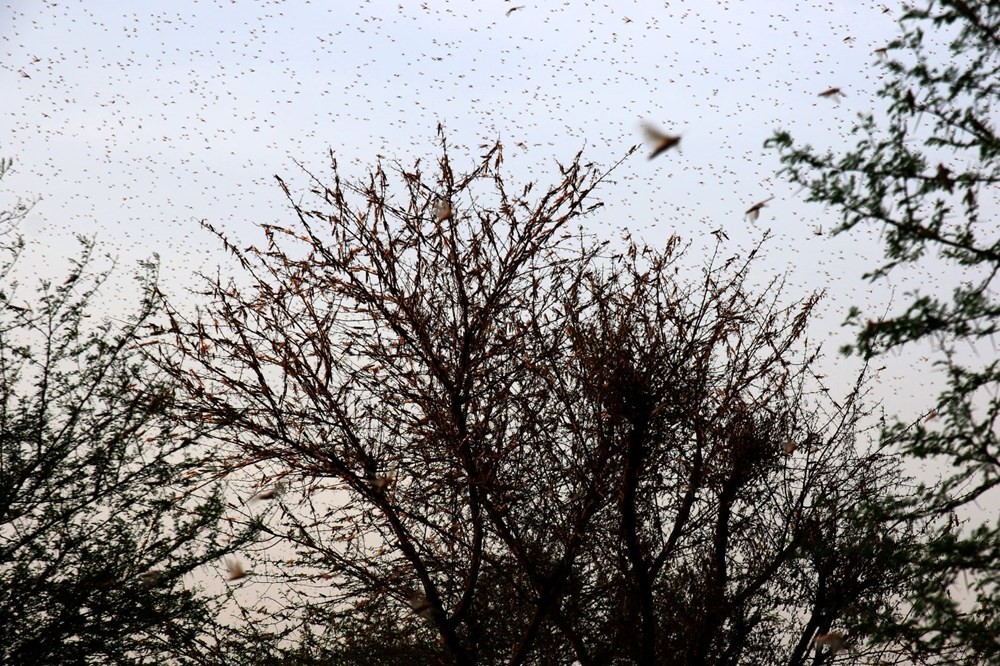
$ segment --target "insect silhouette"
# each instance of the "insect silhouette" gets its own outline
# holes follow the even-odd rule
[[[681,139],[681,135],[670,135],[663,132],[650,124],[646,123],[643,127],[648,140],[653,144],[654,149],[648,158],[651,160],[668,150],[675,147],[678,147]]]

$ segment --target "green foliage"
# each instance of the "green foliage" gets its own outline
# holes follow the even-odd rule
[[[138,310],[121,323],[92,320],[93,303],[109,274],[91,271],[92,243],[81,238],[82,251],[63,284],[42,283],[34,295],[23,296],[12,276],[22,243],[17,239],[0,266],[0,602],[0,661],[6,664],[159,663],[205,652],[201,642],[214,621],[218,599],[200,595],[181,579],[240,544],[245,535],[224,546],[216,526],[225,506],[219,492],[193,474],[201,467],[202,434],[175,422],[171,384],[145,362],[143,328],[162,306],[154,286],[155,266],[148,264],[138,278],[142,297]]]
[[[788,133],[778,132],[768,143],[780,152],[787,178],[808,188],[809,200],[832,206],[843,216],[836,234],[864,226],[876,229],[883,243],[885,261],[867,274],[874,283],[905,267],[944,264],[963,280],[946,296],[932,284],[906,294],[903,311],[889,317],[865,317],[857,307],[851,310],[848,321],[859,328],[856,344],[844,350],[872,356],[926,339],[942,352],[937,363],[947,385],[928,413],[938,418],[917,424],[898,422],[887,426],[882,436],[917,458],[937,458],[952,463],[942,482],[922,488],[920,501],[929,502],[942,516],[1000,487],[1000,363],[988,360],[995,351],[993,337],[1000,329],[1000,305],[995,282],[1000,266],[1000,227],[996,219],[996,185],[1000,180],[1000,138],[996,129],[1000,83],[1000,4],[991,1],[933,0],[922,6],[909,8],[900,22],[901,35],[887,47],[885,84],[878,94],[885,104],[885,113],[861,115],[854,129],[855,145],[826,151],[796,144]],[[912,613],[885,631],[907,637],[916,659],[937,654],[949,662],[996,663],[1000,655],[997,626],[1000,621],[1000,523],[990,522],[977,527],[942,526],[940,546],[923,553],[917,563],[925,569],[941,572],[959,589],[954,600],[948,585],[918,589]],[[985,361],[966,352],[970,344],[987,355]],[[918,513],[914,505],[897,507],[904,515]]]

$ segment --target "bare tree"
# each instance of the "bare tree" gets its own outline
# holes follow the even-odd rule
[[[607,173],[573,159],[556,185],[533,196],[531,184],[510,191],[502,172],[502,147],[494,144],[468,174],[455,174],[444,138],[435,174],[396,166],[404,192],[397,198],[381,163],[362,184],[341,182],[335,162],[329,182],[312,176],[311,201],[305,204],[279,179],[298,220],[290,229],[264,224],[267,246],[242,248],[219,234],[243,269],[236,281],[209,280],[209,308],[193,320],[172,312],[173,344],[162,348],[162,361],[186,391],[179,399],[190,419],[216,424],[224,461],[266,472],[247,493],[273,497],[278,507],[261,528],[279,540],[283,560],[270,570],[274,579],[292,582],[284,607],[264,609],[272,621],[301,628],[300,660],[319,663],[596,664],[829,663],[843,642],[856,647],[852,659],[876,658],[862,640],[867,626],[910,581],[897,552],[920,541],[919,525],[878,523],[869,510],[903,483],[891,458],[858,450],[863,384],[838,404],[824,394],[810,367],[818,354],[805,343],[806,322],[819,296],[783,307],[779,279],[756,292],[748,284],[753,257],[715,257],[689,280],[676,237],[659,250],[626,242],[621,251],[573,229],[601,204],[588,201]]]

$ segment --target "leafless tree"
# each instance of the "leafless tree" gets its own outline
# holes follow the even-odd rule
[[[161,362],[186,390],[180,400],[191,420],[214,424],[225,464],[266,474],[248,491],[278,506],[262,521],[284,554],[267,576],[293,583],[282,606],[264,609],[274,622],[298,622],[303,634],[299,655],[319,663],[580,664],[815,664],[832,662],[842,632],[848,660],[874,659],[863,632],[909,580],[895,554],[920,540],[918,525],[877,523],[866,509],[892,495],[902,482],[893,460],[864,449],[858,430],[864,384],[836,403],[812,371],[817,352],[805,340],[807,320],[819,296],[782,306],[779,279],[755,291],[749,284],[754,255],[723,258],[722,243],[700,271],[688,269],[677,237],[656,250],[626,240],[620,250],[577,229],[599,205],[589,198],[607,173],[573,159],[553,187],[535,194],[530,184],[511,191],[504,179],[501,145],[490,146],[470,173],[457,175],[444,138],[435,172],[378,165],[361,184],[341,181],[335,159],[329,180],[313,176],[307,203],[279,178],[297,219],[289,228],[263,225],[267,246],[244,248],[219,234],[242,268],[235,280],[209,279],[209,306],[197,318],[171,312],[172,341],[161,349]],[[390,181],[398,174],[403,189],[397,197]]]

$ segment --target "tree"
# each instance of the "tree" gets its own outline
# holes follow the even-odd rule
[[[947,470],[940,482],[924,486],[912,503],[893,508],[898,515],[918,515],[930,510],[955,519],[953,511],[984,497],[1000,484],[1000,447],[997,416],[1000,411],[1000,367],[990,347],[1000,324],[1000,307],[994,285],[1000,262],[1000,239],[991,212],[996,200],[994,189],[1000,177],[1000,141],[995,128],[1000,50],[1000,5],[991,1],[931,0],[921,7],[909,7],[900,22],[901,35],[881,52],[887,81],[878,94],[887,106],[884,114],[861,114],[852,132],[859,138],[854,148],[824,151],[796,144],[787,133],[779,132],[769,142],[780,151],[786,177],[808,189],[808,200],[830,205],[843,216],[834,233],[846,233],[862,227],[876,228],[883,243],[885,262],[865,276],[876,284],[895,271],[939,261],[963,280],[947,295],[931,283],[906,294],[902,310],[890,316],[866,316],[855,307],[847,319],[860,330],[852,350],[870,357],[928,340],[941,352],[938,362],[946,387],[926,411],[927,419],[916,423],[897,421],[887,426],[882,438],[912,457],[945,461]],[[995,663],[1000,655],[1000,523],[972,524],[939,539],[939,547],[928,550],[918,564],[948,576],[954,586],[918,588],[911,614],[885,630],[904,637],[917,654],[945,653],[953,662]],[[966,343],[979,347],[987,360],[963,352]],[[961,581],[959,599],[952,596],[953,588]]]
[[[224,507],[219,493],[194,474],[205,461],[199,452],[204,428],[182,428],[169,416],[173,408],[172,388],[167,378],[145,362],[141,347],[149,342],[143,330],[163,305],[154,290],[152,264],[139,277],[143,297],[137,312],[124,323],[91,322],[89,311],[109,273],[90,270],[93,243],[81,239],[83,251],[63,284],[42,283],[35,297],[24,297],[13,278],[16,259],[23,244],[13,232],[0,272],[0,631],[0,662],[12,664],[116,663],[120,664],[158,663],[212,653],[205,641],[221,599],[198,594],[181,579],[243,543],[246,534],[224,544],[217,525]],[[21,207],[6,218],[14,222],[27,211]]]
[[[11,245],[11,239],[17,239],[16,229],[21,220],[29,213],[33,205],[31,201],[26,202],[17,197],[12,204],[0,207],[0,237],[3,243],[0,247],[4,250],[8,251],[18,244],[16,240]],[[0,158],[0,181],[13,166],[13,160],[9,158]]]
[[[190,320],[172,310],[174,338],[160,360],[181,388],[176,399],[191,422],[219,424],[220,459],[252,470],[244,496],[273,496],[279,509],[261,528],[283,553],[270,575],[291,584],[286,607],[265,609],[253,619],[300,628],[299,660],[327,664],[645,664],[830,663],[845,629],[859,659],[892,658],[887,648],[864,646],[865,631],[913,581],[900,553],[921,543],[922,523],[874,520],[874,507],[903,482],[891,457],[859,451],[862,385],[840,405],[824,398],[809,370],[816,354],[803,340],[815,298],[782,307],[778,279],[756,294],[747,286],[752,257],[715,257],[692,282],[680,279],[683,253],[676,237],[659,250],[627,242],[621,252],[571,229],[599,206],[589,196],[606,175],[575,160],[560,167],[561,181],[531,200],[532,184],[511,191],[502,174],[502,147],[494,144],[468,174],[455,174],[444,138],[435,174],[396,166],[405,194],[397,199],[381,163],[362,184],[341,181],[335,161],[329,183],[311,176],[313,203],[302,203],[279,178],[297,219],[292,227],[264,225],[267,248],[245,248],[219,234],[242,268],[234,280],[209,279],[209,307]]]

